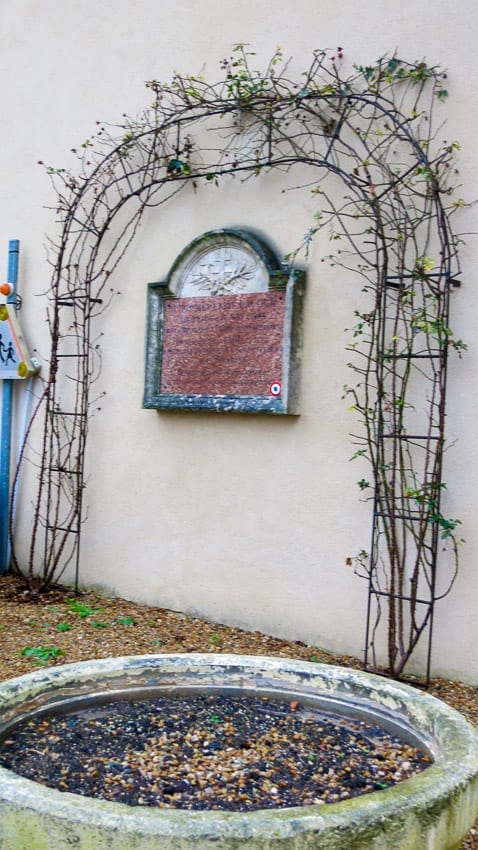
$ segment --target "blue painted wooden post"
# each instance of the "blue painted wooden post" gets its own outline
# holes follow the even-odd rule
[[[10,505],[10,475],[13,390],[14,380],[4,379],[2,389],[0,460],[0,574],[6,573],[9,567],[10,552],[8,530],[8,524]],[[14,302],[18,273],[19,240],[10,240],[9,245],[7,282],[13,285],[13,291],[7,298],[7,302]]]

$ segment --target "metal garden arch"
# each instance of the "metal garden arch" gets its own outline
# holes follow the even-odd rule
[[[365,666],[376,667],[378,642],[386,641],[388,674],[400,678],[422,635],[428,632],[428,680],[435,599],[448,592],[456,574],[458,520],[446,519],[441,511],[447,357],[449,350],[465,348],[449,328],[449,295],[458,277],[457,241],[449,217],[463,203],[452,196],[455,145],[438,141],[432,117],[447,93],[441,73],[424,62],[407,63],[392,55],[343,75],[341,49],[334,56],[318,50],[299,82],[290,81],[279,50],[263,73],[251,70],[251,55],[245,45],[236,45],[230,58],[223,61],[224,78],[215,85],[193,77],[176,75],[171,83],[147,82],[153,101],[138,118],[124,118],[119,127],[102,126],[75,151],[79,164],[76,172],[47,167],[55,188],[59,228],[49,245],[49,256],[53,269],[48,309],[51,346],[49,373],[35,416],[45,415],[28,564],[21,563],[13,545],[13,563],[35,593],[59,580],[67,564],[74,561],[78,583],[81,531],[85,516],[85,457],[90,409],[95,403],[101,353],[93,332],[94,322],[115,296],[110,279],[132,242],[144,215],[179,193],[212,191],[226,179],[265,179],[269,171],[289,173],[295,165],[309,166],[312,176],[307,185],[294,187],[313,194],[318,208],[301,245],[283,259],[291,268],[299,255],[306,256],[315,233],[327,226],[333,251],[324,258],[358,274],[371,307],[356,312],[351,341],[353,382],[344,389],[363,423],[354,457],[365,457],[371,465],[371,479],[357,482],[363,495],[371,494],[373,509],[371,549],[357,556],[358,571],[365,574],[369,588]],[[453,565],[444,585],[437,586],[437,559],[442,540],[451,545]],[[417,396],[425,400],[425,414],[419,427],[411,422]],[[28,455],[28,439],[20,461]]]

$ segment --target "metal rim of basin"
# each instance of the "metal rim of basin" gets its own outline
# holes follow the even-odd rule
[[[167,654],[94,660],[40,670],[0,684],[0,737],[20,717],[40,711],[60,710],[72,701],[134,696],[153,691],[169,692],[183,689],[252,691],[315,701],[328,711],[371,720],[428,749],[435,763],[420,774],[393,787],[337,803],[243,813],[142,808],[56,791],[0,768],[0,845],[3,850],[42,850],[75,846],[83,850],[111,848],[130,850],[183,850],[214,846],[218,848],[308,848],[360,850],[455,850],[478,814],[478,734],[456,710],[417,689],[361,671],[283,658],[213,654]]]

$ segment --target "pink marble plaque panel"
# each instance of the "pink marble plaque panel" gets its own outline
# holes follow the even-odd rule
[[[167,300],[164,305],[164,327],[161,379],[161,393],[200,395],[269,396],[271,384],[282,381],[285,298],[284,290],[247,294],[184,298]]]

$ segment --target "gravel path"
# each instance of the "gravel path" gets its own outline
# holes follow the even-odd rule
[[[22,586],[13,576],[0,577],[0,680],[28,672],[38,667],[111,656],[169,652],[223,652],[256,655],[272,655],[360,668],[360,660],[330,653],[299,641],[288,641],[215,623],[185,614],[140,605],[119,599],[102,598],[92,593],[84,593],[76,600],[68,602],[68,597],[61,591],[35,604],[22,594]],[[478,725],[478,687],[436,678],[429,691],[456,708],[471,722]],[[478,850],[478,826],[477,822],[459,850]]]

